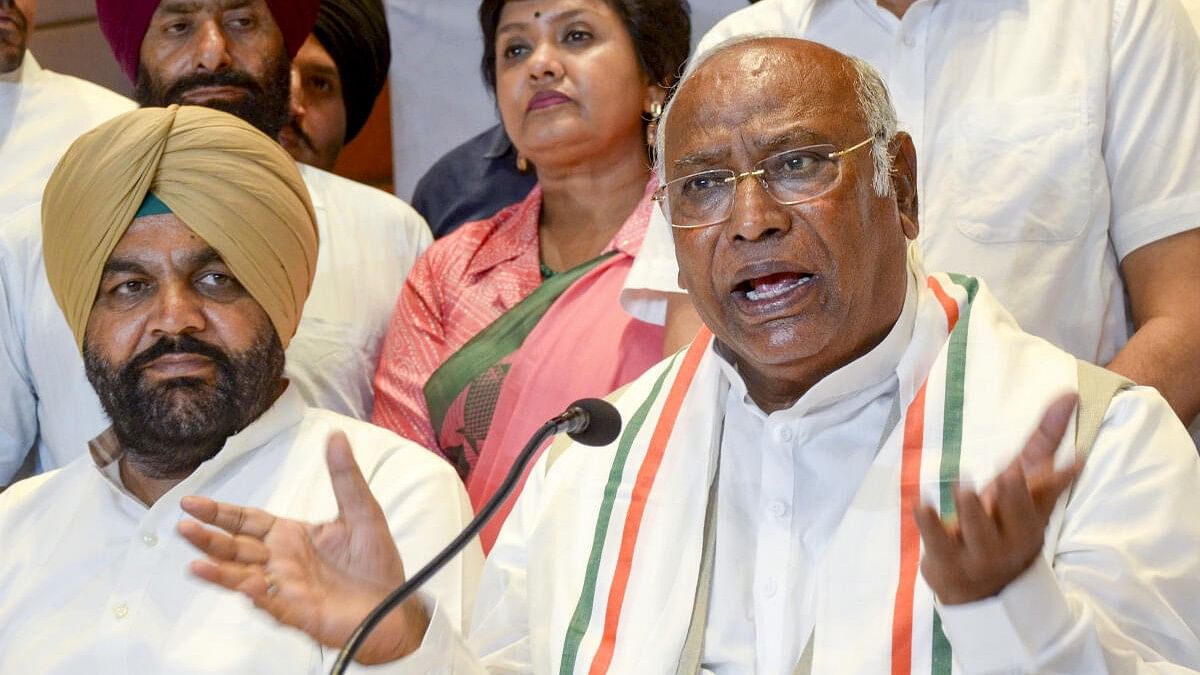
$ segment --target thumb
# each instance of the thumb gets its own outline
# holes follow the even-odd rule
[[[347,437],[342,431],[336,431],[330,435],[327,444],[327,463],[340,518],[352,525],[368,523],[385,519],[381,508],[375,499],[355,459]]]
[[[1027,474],[1035,474],[1048,470],[1053,470],[1055,452],[1063,438],[1078,402],[1078,395],[1072,392],[1060,395],[1047,407],[1038,426],[1029,438],[1025,447],[1019,457],[1022,467]]]

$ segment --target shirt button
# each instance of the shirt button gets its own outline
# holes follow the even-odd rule
[[[781,442],[789,442],[793,439],[794,435],[793,431],[788,427],[785,426],[778,429],[776,433],[777,439]]]
[[[902,39],[902,44],[906,47],[910,48],[914,47],[915,43],[915,39],[910,35],[905,35]]]
[[[143,535],[142,540],[145,545],[149,547],[153,547],[157,545],[158,541],[157,537],[152,533],[147,533]]]
[[[782,518],[787,512],[787,506],[782,502],[776,501],[769,504],[768,510],[770,515],[776,518]]]
[[[113,608],[113,612],[114,616],[118,619],[124,619],[128,614],[128,608],[126,604],[123,603],[118,605]]]
[[[763,584],[763,595],[768,598],[774,597],[777,592],[777,584],[774,580],[770,580]]]

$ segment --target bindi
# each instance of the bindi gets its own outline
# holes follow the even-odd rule
[[[541,14],[541,12],[539,11],[535,11],[533,16],[534,16],[535,19],[540,18]]]

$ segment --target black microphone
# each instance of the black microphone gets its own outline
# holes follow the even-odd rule
[[[616,439],[620,432],[622,418],[616,408],[604,400],[586,397],[573,403],[561,414],[547,421],[533,435],[517,457],[501,485],[463,530],[434,558],[404,583],[394,590],[372,610],[354,631],[341,651],[331,671],[331,675],[343,675],[367,637],[387,614],[399,605],[457,555],[494,515],[515,488],[527,465],[543,442],[552,435],[565,432],[576,442],[591,446],[604,446]]]

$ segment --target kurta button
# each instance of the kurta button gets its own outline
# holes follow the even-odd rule
[[[128,608],[126,604],[123,603],[118,605],[113,608],[113,612],[114,616],[118,619],[124,619],[128,614]]]
[[[790,428],[785,426],[778,429],[776,433],[777,438],[782,442],[788,442],[792,440],[793,436],[793,432]]]
[[[769,504],[769,514],[777,518],[783,517],[787,512],[787,506],[782,502],[776,501]]]
[[[902,38],[902,42],[905,47],[912,48],[915,44],[915,39],[911,35],[907,35]]]
[[[147,547],[153,547],[157,545],[158,541],[157,537],[152,533],[148,533],[143,535],[142,540]]]

